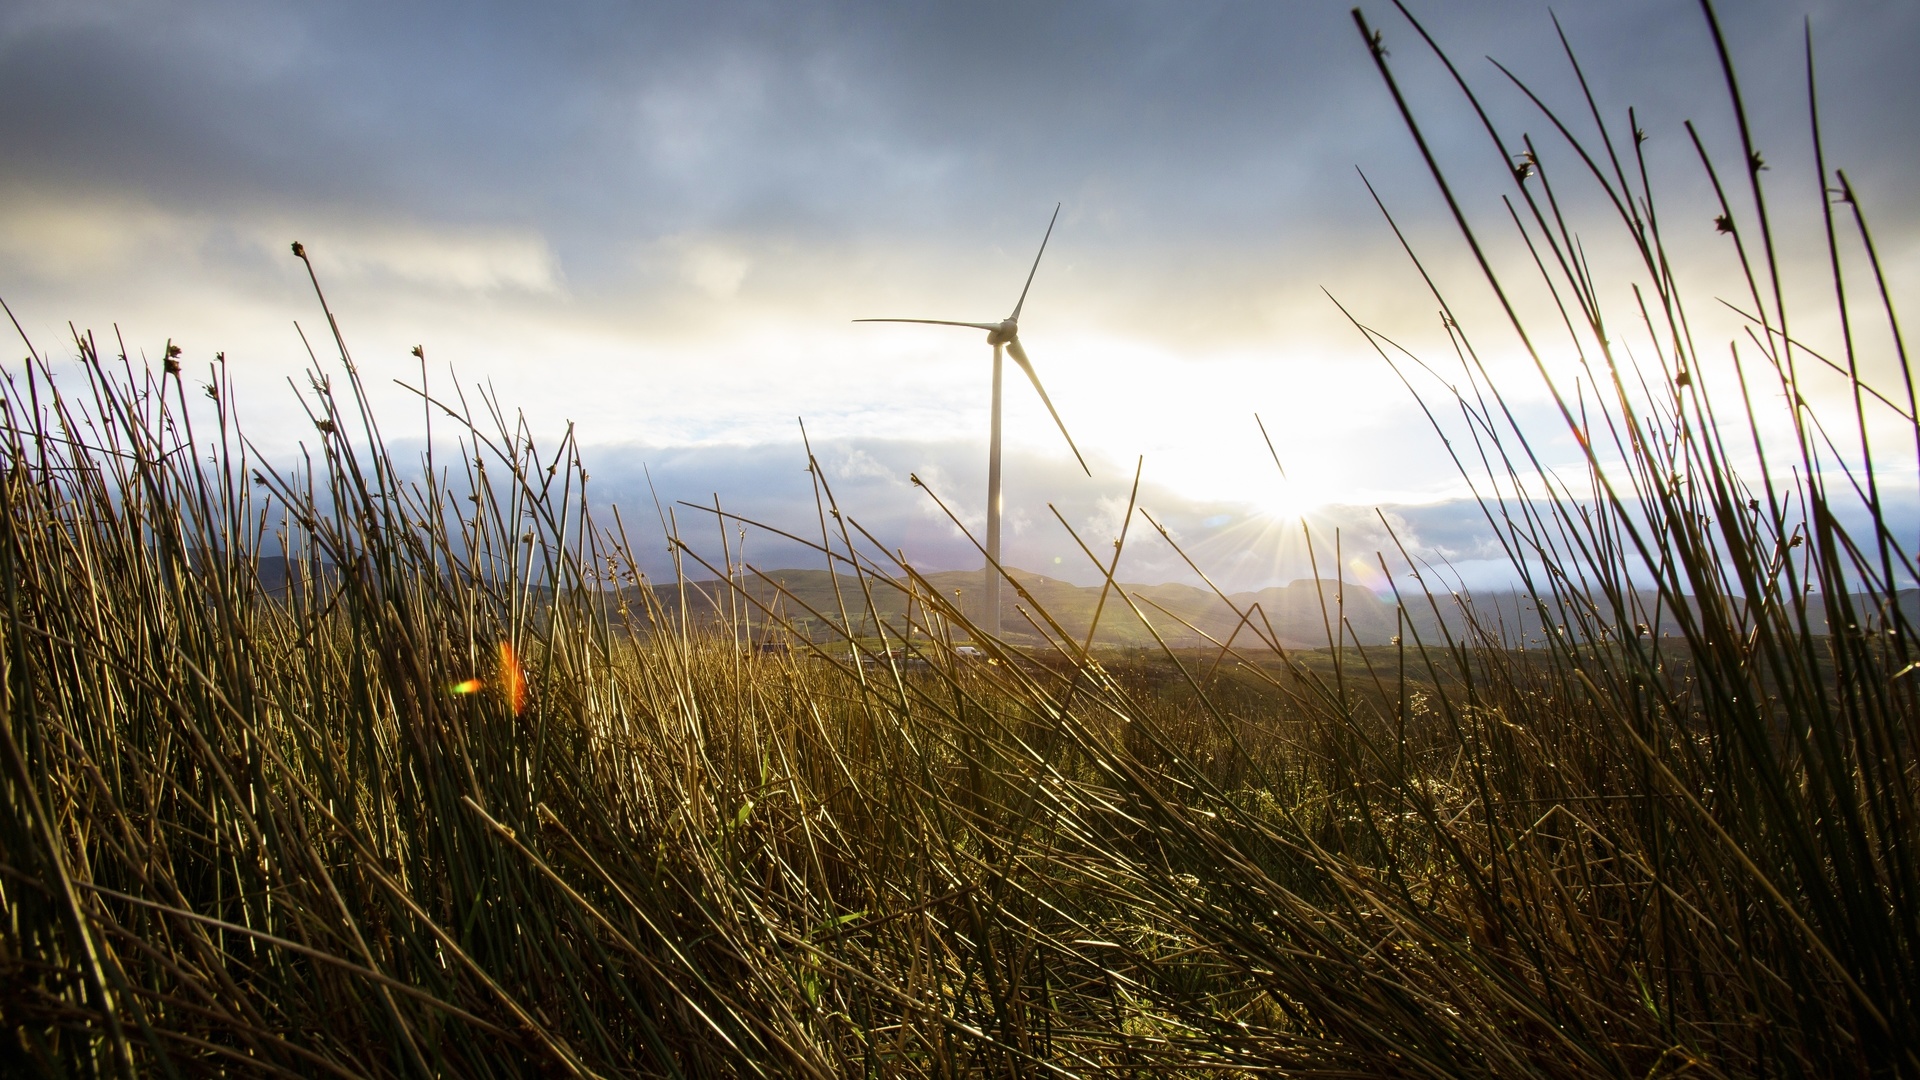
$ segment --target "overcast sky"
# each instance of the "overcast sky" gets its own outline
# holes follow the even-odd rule
[[[1095,474],[1082,476],[1029,388],[1007,385],[1009,562],[1086,581],[1092,572],[1045,507],[1051,501],[1098,545],[1112,537],[1137,457],[1145,455],[1145,497],[1235,587],[1304,577],[1298,515],[1341,526],[1363,551],[1382,544],[1377,507],[1423,551],[1497,578],[1461,482],[1415,402],[1321,290],[1438,363],[1451,356],[1428,294],[1359,180],[1364,169],[1466,314],[1487,315],[1487,300],[1348,14],[1349,3],[326,3],[0,1],[0,291],[40,346],[61,358],[66,325],[123,333],[137,358],[178,340],[192,366],[227,352],[251,433],[269,453],[289,453],[303,436],[288,383],[308,363],[292,324],[317,325],[316,307],[288,242],[303,240],[397,437],[417,436],[416,412],[386,380],[418,377],[408,348],[424,344],[440,378],[490,384],[550,437],[575,422],[604,499],[648,508],[643,463],[667,498],[711,499],[794,526],[811,520],[798,418],[870,527],[933,569],[978,562],[906,476],[917,472],[972,523],[982,518],[990,351],[976,331],[852,324],[863,315],[995,320],[1010,311],[1055,203],[1061,216],[1022,319],[1022,338]],[[1720,7],[1782,214],[1790,286],[1816,296],[1823,283],[1802,63],[1803,19],[1812,20],[1830,164],[1844,167],[1868,206],[1898,303],[1920,297],[1920,6],[1908,0],[1722,3]],[[1625,0],[1559,12],[1617,139],[1633,104],[1704,321],[1713,295],[1739,296],[1682,120],[1737,164],[1730,109],[1699,8],[1672,0]],[[1499,58],[1561,109],[1580,104],[1545,4],[1480,1],[1416,5],[1512,139],[1531,131],[1572,192],[1577,171],[1545,122],[1484,58]],[[1391,5],[1366,4],[1431,138],[1462,181],[1470,214],[1497,232],[1503,180],[1471,115]],[[1551,461],[1572,460],[1535,375],[1496,324],[1484,325],[1488,361]],[[1129,567],[1135,581],[1181,576],[1172,553],[1145,544]],[[1575,227],[1592,224],[1596,267],[1625,267],[1598,216],[1572,207]],[[1288,472],[1281,480],[1253,419],[1258,411]],[[1890,360],[1872,353],[1870,375],[1893,380]]]

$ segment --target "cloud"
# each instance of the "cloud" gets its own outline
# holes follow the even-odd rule
[[[544,238],[535,231],[490,225],[459,227],[311,209],[304,213],[179,211],[136,196],[93,193],[82,198],[29,188],[0,192],[0,249],[20,271],[46,279],[80,282],[96,277],[218,261],[237,249],[256,259],[284,257],[293,238],[303,240],[331,277],[372,279],[447,291],[485,293],[501,290],[556,294],[563,286],[562,270]]]
[[[722,299],[736,295],[752,264],[751,260],[743,254],[717,245],[703,244],[689,248],[681,257],[681,277],[711,298]]]
[[[277,251],[287,246],[283,238],[291,233],[321,241],[314,247],[326,253],[330,272],[388,278],[430,288],[482,293],[508,289],[543,294],[560,292],[564,284],[561,268],[543,236],[531,230],[490,227],[476,228],[433,227],[409,222],[368,222],[363,220],[345,224],[322,222],[301,232],[296,222],[282,221],[257,225],[251,229],[252,239],[264,249]]]
[[[892,470],[875,459],[864,449],[856,447],[847,450],[834,471],[841,479],[874,478],[891,481],[898,479]]]
[[[647,570],[658,576],[670,568],[652,499],[679,508],[680,528],[696,547],[717,536],[709,512],[717,495],[725,511],[819,542],[822,510],[835,508],[879,542],[878,550],[854,528],[855,545],[868,554],[902,552],[920,570],[977,568],[984,536],[984,455],[973,441],[816,438],[812,448],[829,480],[818,505],[799,442],[670,447],[627,444],[589,446],[585,453],[600,504],[620,506],[628,528],[650,536],[641,549],[659,553]],[[1139,506],[1146,511],[1129,525],[1121,576],[1130,581],[1198,580],[1186,563],[1189,558],[1224,588],[1257,589],[1346,568],[1345,577],[1372,588],[1386,586],[1377,566],[1382,556],[1395,576],[1407,570],[1400,549],[1433,565],[1450,564],[1476,582],[1507,584],[1514,578],[1477,504],[1463,500],[1379,506],[1325,506],[1300,519],[1274,517],[1247,500],[1195,497],[1148,479],[1141,486]],[[1089,560],[1080,543],[1104,561],[1122,530],[1132,477],[1112,469],[1097,469],[1100,480],[1088,480],[1069,457],[1016,450],[1005,455],[1004,560],[1086,585],[1099,581],[1102,568]],[[756,564],[766,569],[821,565],[821,556],[767,533],[750,540]],[[935,499],[951,509],[968,532],[955,528]],[[827,516],[831,544],[841,545],[836,524]],[[905,481],[908,472],[921,477],[922,489]],[[1070,535],[1049,507],[1074,527]],[[1148,518],[1167,529],[1163,539]]]
[[[205,227],[135,199],[106,197],[83,201],[30,192],[14,192],[0,199],[0,251],[18,272],[61,281],[83,281],[90,275],[124,270],[141,258],[157,251],[181,251],[197,247],[204,241]]]

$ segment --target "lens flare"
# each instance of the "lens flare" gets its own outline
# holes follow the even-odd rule
[[[526,701],[526,687],[524,675],[510,642],[502,641],[499,646],[500,673],[499,678],[501,688],[513,711],[517,715],[523,711]]]
[[[527,694],[525,675],[510,642],[503,641],[498,645],[499,669],[497,680],[492,685],[497,686],[517,716],[525,709]],[[488,688],[489,682],[475,677],[456,684],[450,688],[450,692],[456,695],[474,694]]]

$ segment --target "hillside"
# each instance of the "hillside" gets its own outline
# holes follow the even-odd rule
[[[1094,644],[1117,648],[1150,647],[1158,637],[1171,645],[1189,647],[1233,640],[1246,645],[1269,635],[1287,648],[1325,648],[1339,617],[1344,613],[1346,643],[1386,645],[1405,627],[1421,641],[1438,645],[1446,635],[1460,636],[1473,621],[1510,645],[1539,644],[1544,633],[1540,607],[1524,593],[1508,590],[1436,595],[1408,594],[1404,625],[1392,600],[1350,581],[1300,579],[1286,585],[1230,594],[1231,608],[1210,590],[1178,583],[1147,585],[1120,583],[1126,597],[1108,595]],[[859,579],[843,573],[836,582],[823,570],[790,569],[749,576],[744,587],[753,604],[734,594],[730,601],[751,626],[761,624],[768,609],[803,629],[823,628],[822,622],[840,623],[843,607],[861,632],[872,633],[869,605],[890,625],[901,625],[909,600],[905,587],[870,578],[865,593]],[[1101,589],[1012,568],[1009,574],[1056,625],[1082,640],[1101,600]],[[946,571],[926,575],[925,581],[969,613],[977,611],[982,579],[978,571]],[[1034,622],[1052,628],[1014,588],[1008,588],[1003,601],[1004,634],[1012,641],[1038,640]],[[730,590],[714,579],[686,583],[687,608],[697,623],[706,623],[728,608]],[[680,609],[680,586],[658,585],[655,594],[669,617]],[[1682,625],[1669,608],[1648,626],[1664,636],[1678,636]],[[1920,622],[1920,590],[1901,591],[1900,606],[1911,621]],[[1552,625],[1577,625],[1577,620],[1549,605]],[[1656,608],[1656,595],[1644,590],[1638,600],[1648,613]],[[1247,613],[1254,626],[1245,626],[1233,608]],[[1825,633],[1824,621],[1815,618],[1813,632]],[[1854,597],[1856,610],[1865,598]]]

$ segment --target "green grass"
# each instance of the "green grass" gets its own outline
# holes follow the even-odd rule
[[[574,444],[541,445],[496,402],[431,399],[443,454],[416,472],[389,459],[346,346],[311,388],[314,457],[280,473],[250,455],[218,368],[207,390],[76,338],[81,386],[38,359],[8,385],[1,515],[0,730],[0,1065],[50,1075],[1211,1075],[1228,1070],[1336,1076],[1908,1076],[1918,1071],[1914,629],[1897,602],[1910,557],[1890,530],[1871,463],[1848,474],[1810,407],[1790,408],[1796,441],[1757,470],[1732,463],[1758,389],[1706,384],[1629,137],[1537,156],[1511,203],[1567,313],[1563,328],[1590,377],[1564,418],[1582,434],[1593,495],[1552,484],[1532,502],[1501,497],[1544,481],[1460,328],[1459,410],[1475,434],[1455,452],[1488,463],[1487,507],[1544,622],[1570,631],[1522,651],[1384,553],[1409,616],[1399,642],[1295,651],[1252,610],[1230,649],[1192,644],[1178,620],[1117,588],[1095,605],[1169,644],[1149,655],[1087,652],[1092,614],[1056,626],[1028,592],[1033,634],[1020,651],[984,640],[942,585],[881,560],[816,470],[824,591],[720,595],[725,618],[687,619],[640,582],[623,523],[592,516]],[[1762,324],[1742,349],[1745,383],[1793,386],[1809,354],[1787,344],[1758,169],[1739,168],[1724,205]],[[1620,208],[1619,235],[1643,256],[1645,366],[1626,364],[1558,209],[1580,196]],[[783,655],[742,652],[749,629],[805,617],[810,646]],[[517,713],[495,671],[501,641],[521,654],[531,694]],[[682,580],[727,580],[747,568],[681,544]],[[282,557],[305,570],[268,589],[258,560]],[[1848,202],[1824,206],[1859,241],[1870,236]],[[926,668],[856,661],[910,648]],[[201,393],[218,399],[217,424],[190,425]],[[982,642],[999,663],[960,661],[959,641]]]

